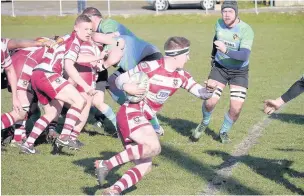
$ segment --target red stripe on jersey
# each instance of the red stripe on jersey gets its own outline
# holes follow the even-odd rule
[[[56,49],[51,48],[47,50],[48,56],[45,56],[45,57],[42,61],[43,64],[40,64],[39,67],[40,68],[47,70],[52,70],[57,73],[61,75],[63,71],[62,61],[65,56],[70,54],[70,52],[75,54],[78,55],[80,48],[80,43],[82,42],[77,36],[75,31],[73,31],[69,36],[67,39],[57,45],[59,46],[55,48]],[[61,55],[64,54],[62,57],[58,57],[58,55]],[[74,56],[76,55],[72,55],[70,56]]]
[[[58,77],[58,75],[56,74],[54,74],[48,78],[49,82],[51,83],[57,79]]]
[[[132,108],[135,109],[140,110],[140,105],[138,104],[133,104],[129,103],[128,106],[128,108]]]
[[[58,91],[56,92],[60,92],[63,88],[69,84],[71,84],[67,81],[66,81],[54,90]]]
[[[128,119],[132,119],[136,117],[142,116],[142,113],[140,112],[132,112],[127,114]]]
[[[131,129],[131,132],[133,132],[138,129],[145,126],[150,125],[152,124],[149,123],[144,123],[146,124],[141,124]]]

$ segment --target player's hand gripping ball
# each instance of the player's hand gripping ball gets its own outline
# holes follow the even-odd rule
[[[144,99],[147,94],[147,93],[149,90],[149,77],[143,72],[139,72],[134,74],[130,77],[130,83],[135,83],[137,84],[137,88],[144,88],[145,90],[145,92],[141,95],[133,95],[126,93],[127,100],[131,102],[132,103],[137,103]]]

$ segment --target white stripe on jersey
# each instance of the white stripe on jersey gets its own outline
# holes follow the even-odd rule
[[[152,61],[148,62],[145,63],[148,63],[151,70],[152,71],[153,71],[159,68],[160,66],[157,61]]]
[[[127,107],[126,109],[126,113],[136,112],[140,112],[140,110],[133,108]]]
[[[78,56],[77,53],[76,53],[73,51],[69,50],[68,53],[67,52],[64,56],[64,59],[69,59],[75,62],[76,62]]]
[[[47,52],[42,56],[49,59],[52,59],[53,55],[53,54]]]
[[[150,85],[154,84],[155,85],[160,85],[164,87],[175,88],[177,87],[178,89],[182,84],[182,80],[179,78],[174,78],[166,76],[156,74],[152,76],[153,77],[149,79],[149,81]]]
[[[31,76],[32,74],[33,68],[26,64],[24,64],[22,71],[22,72],[27,74]]]

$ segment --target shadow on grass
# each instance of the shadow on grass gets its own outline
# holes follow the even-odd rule
[[[304,178],[304,172],[299,172],[289,167],[293,164],[293,161],[286,160],[270,159],[256,157],[248,155],[240,156],[232,156],[225,152],[213,150],[209,150],[211,151],[206,151],[206,153],[212,156],[217,156],[222,158],[225,162],[221,165],[220,165],[218,169],[226,168],[238,162],[245,164],[255,172],[260,175],[277,183],[284,185],[288,189],[294,193],[302,195],[304,194],[304,190],[300,189],[284,178],[284,175],[287,174],[292,177],[300,178]]]
[[[304,115],[293,114],[281,113],[276,113],[278,114],[274,114],[270,115],[270,118],[273,119],[278,120],[289,123],[299,124],[301,124],[299,125],[304,124]]]
[[[211,182],[216,175],[217,175],[215,171],[210,167],[207,165],[202,164],[201,162],[193,158],[186,153],[180,151],[175,149],[171,146],[166,145],[162,145],[162,151],[161,156],[162,156],[172,161],[178,162],[178,166],[183,168],[194,175],[198,176],[206,181]],[[258,195],[263,194],[258,191],[246,186],[247,185],[242,185],[242,183],[235,179],[231,177],[227,177],[229,178],[224,178],[219,182],[216,183],[218,184],[213,184],[214,186],[223,190],[223,189],[230,194],[235,194]],[[232,183],[239,185],[237,189],[229,189],[229,187],[221,186],[226,184],[229,183],[227,182]],[[204,194],[204,191],[203,193],[200,194]]]
[[[88,158],[75,161],[73,163],[76,165],[84,168],[84,172],[85,172],[93,176],[97,180],[97,178],[95,174],[95,170],[94,163],[96,160],[104,159],[108,159],[115,155],[116,155],[117,152],[100,152],[101,156],[99,157]],[[107,183],[106,183],[101,187],[99,186],[97,181],[96,181],[96,185],[92,187],[82,187],[83,193],[87,195],[95,195],[98,190],[106,188],[111,186],[112,185],[121,178],[121,175],[117,174],[117,170],[118,171],[120,167],[117,167],[110,171],[110,172],[107,178]],[[123,192],[123,194],[133,191],[136,189],[136,186],[135,186]]]
[[[303,149],[299,149],[287,148],[286,149],[280,148],[275,148],[275,150],[289,152],[304,152],[304,150]]]
[[[216,174],[214,170],[207,165],[203,165],[202,163],[195,159],[194,159],[187,154],[175,149],[171,146],[163,145],[162,148],[162,152],[160,156],[162,156],[169,160],[178,162],[177,166],[183,168],[194,175],[198,175],[203,179],[207,181],[212,181],[212,179]],[[88,158],[80,160],[74,161],[73,163],[81,167],[83,167],[85,172],[91,175],[96,178],[94,170],[94,161],[97,159],[109,159],[117,153],[115,152],[102,152],[100,157]],[[107,178],[107,183],[103,185],[103,187],[98,186],[96,181],[96,185],[92,187],[82,187],[83,193],[89,195],[94,195],[99,189],[106,188],[112,185],[121,178],[121,175],[117,174],[118,167],[112,170],[109,174]],[[261,193],[256,190],[250,188],[243,185],[238,181],[232,178],[227,179],[222,179],[224,180],[215,186],[219,186],[228,182],[232,182],[233,183],[238,184],[238,190],[235,189],[227,190],[230,194],[240,194],[238,193],[254,195]],[[136,186],[130,188],[123,192],[123,194],[129,193],[135,190]],[[162,166],[157,164],[153,164],[153,168],[154,167]]]
[[[157,118],[164,123],[170,126],[177,132],[183,136],[189,137],[191,134],[191,130],[196,128],[197,124],[194,123],[190,121],[178,118],[172,119],[168,117],[164,116],[160,114],[156,116],[158,117]]]
[[[197,127],[199,125],[195,123],[188,120],[176,118],[177,119],[172,119],[162,115],[157,115],[157,118],[164,123],[170,126],[171,126],[172,129],[177,132],[183,136],[190,137],[191,135],[191,131]],[[212,139],[216,141],[220,141],[219,135],[213,130],[208,127],[207,127],[205,131],[205,134],[212,137]],[[203,134],[202,138],[204,136]]]

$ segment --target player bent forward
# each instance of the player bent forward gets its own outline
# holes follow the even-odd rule
[[[149,121],[162,107],[166,100],[176,92],[181,87],[198,97],[204,100],[209,99],[212,95],[215,87],[208,89],[195,82],[189,73],[183,70],[184,66],[189,58],[189,51],[190,41],[183,37],[170,37],[164,45],[165,53],[165,57],[156,61],[143,62],[127,72],[119,76],[116,80],[116,84],[119,89],[123,90],[132,95],[138,95],[143,94],[145,90],[142,88],[138,88],[137,84],[133,83],[128,83],[130,76],[138,72],[143,72],[148,74],[150,86],[146,96],[143,101],[136,103],[127,102],[122,105],[117,115],[118,130],[121,138],[124,144],[125,150],[117,154],[108,160],[99,160],[95,161],[96,173],[98,177],[99,184],[102,185],[109,171],[113,168],[117,166],[131,161],[135,161],[136,166],[127,171],[120,180],[110,187],[104,190],[103,194],[107,195],[109,194],[113,195],[118,194],[136,184],[146,174],[151,170],[152,164],[152,158],[161,152],[161,146],[157,135]]]

